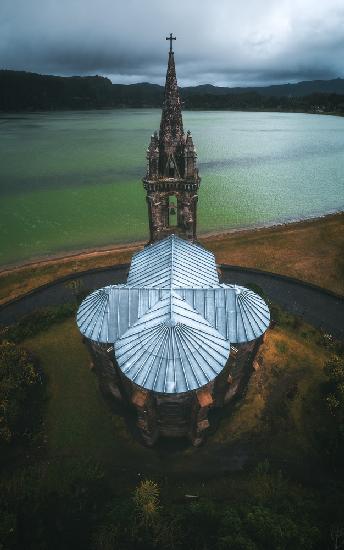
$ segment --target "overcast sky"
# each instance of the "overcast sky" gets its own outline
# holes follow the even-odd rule
[[[164,79],[168,47],[165,38],[171,31],[178,37],[174,45],[179,85],[209,83],[228,86],[293,82],[302,80],[325,79],[344,76],[344,0],[100,0],[0,0],[0,68],[24,70],[48,74],[71,75],[102,74],[115,82],[131,83],[144,81],[162,83]]]

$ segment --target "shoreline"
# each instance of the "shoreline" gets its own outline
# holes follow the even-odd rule
[[[24,263],[19,263],[5,264],[0,267],[0,277],[31,268],[37,268],[75,260],[76,261],[81,261],[111,254],[135,252],[138,249],[146,244],[147,240],[141,240],[125,243],[120,243],[110,247],[107,245],[96,247],[79,249],[70,252],[62,251],[58,253],[45,256],[39,256]],[[324,220],[340,217],[344,214],[343,210],[332,213],[283,222],[260,225],[256,225],[251,227],[240,227],[226,230],[210,231],[199,234],[198,240],[201,244],[210,240],[218,241],[234,236],[239,237],[247,235],[258,234],[264,231],[272,232],[283,229],[292,229],[294,226],[299,227]]]
[[[8,111],[0,110],[0,116],[6,115],[43,114],[48,114],[60,112],[89,112],[91,111],[100,112],[116,110],[117,111],[149,109],[156,110],[161,110],[161,105],[157,106],[145,105],[147,106],[128,106],[125,105],[121,106],[112,106],[97,108],[92,108],[88,107],[76,109],[74,108],[68,108],[45,110],[18,110]],[[344,117],[344,112],[336,111],[324,111],[322,112],[306,110],[293,110],[273,109],[269,108],[265,109],[230,109],[211,107],[192,107],[184,107],[183,112],[197,112],[201,111],[208,112],[241,112],[260,113],[258,112],[271,113],[300,114],[335,116]]]
[[[218,264],[222,264],[265,271],[298,279],[344,296],[344,211],[321,216],[256,228],[238,228],[225,231],[209,232],[199,236],[198,242],[213,253]],[[8,267],[0,273],[0,304],[2,305],[39,287],[65,277],[77,279],[81,273],[90,270],[108,268],[130,263],[133,253],[141,249],[147,241],[137,241],[108,247],[62,253],[48,258],[33,259],[30,263]]]

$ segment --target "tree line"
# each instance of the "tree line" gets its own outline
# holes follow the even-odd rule
[[[128,85],[114,84],[107,78],[99,76],[79,77],[62,77],[7,70],[0,70],[0,111],[6,112],[72,110],[119,108],[160,108],[162,104],[164,88],[158,85],[145,83]],[[344,87],[343,80],[337,79],[325,85],[326,81],[322,81],[322,87],[315,80],[313,88],[310,81],[307,87],[298,88],[298,84],[275,87],[257,88],[220,88],[213,86],[198,86],[179,89],[185,109],[206,110],[280,111],[287,112],[306,112],[344,114]]]
[[[25,339],[61,321],[75,312],[75,303],[37,312],[0,331],[0,462],[2,466],[0,477],[0,550],[32,549],[57,550],[68,548],[91,550],[180,550],[194,548],[221,550],[270,550],[342,548],[344,544],[343,471],[344,447],[344,344],[335,342],[326,334],[322,335],[323,345],[332,352],[324,366],[325,378],[313,395],[322,419],[314,434],[319,465],[318,476],[305,482],[301,479],[293,479],[267,459],[238,473],[223,477],[218,481],[227,487],[225,495],[204,491],[204,483],[193,481],[194,495],[173,496],[174,478],[133,480],[121,495],[117,493],[116,485],[109,483],[102,466],[86,457],[82,460],[61,454],[58,460],[47,461],[44,438],[46,387],[37,359],[25,347]]]

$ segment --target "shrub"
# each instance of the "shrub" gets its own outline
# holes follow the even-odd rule
[[[138,512],[138,516],[145,525],[152,525],[156,520],[159,514],[160,505],[159,502],[159,489],[158,485],[154,481],[148,480],[143,480],[140,484],[136,489],[134,495],[134,502]]]
[[[0,443],[7,444],[17,437],[21,437],[26,433],[31,432],[32,426],[32,416],[30,416],[36,390],[41,385],[42,381],[41,376],[33,359],[27,351],[13,343],[6,341],[0,344]]]
[[[0,340],[10,340],[14,342],[19,342],[35,335],[41,331],[46,329],[55,323],[62,321],[74,314],[76,310],[76,305],[68,303],[55,307],[45,308],[24,316],[16,323],[12,325],[0,327]]]
[[[324,364],[324,372],[327,376],[327,380],[322,387],[323,402],[328,413],[328,428],[322,432],[323,439],[322,444],[327,454],[335,463],[341,464],[344,456],[344,358],[339,356],[333,356]]]

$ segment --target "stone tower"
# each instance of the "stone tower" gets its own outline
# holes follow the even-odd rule
[[[160,131],[153,134],[147,151],[147,173],[143,181],[147,196],[150,237],[149,243],[162,239],[172,233],[191,240],[196,240],[197,204],[198,197],[197,192],[201,182],[196,165],[197,156],[191,133],[184,134],[180,99],[177,82],[172,42],[174,38],[170,34],[170,47],[160,127]]]

